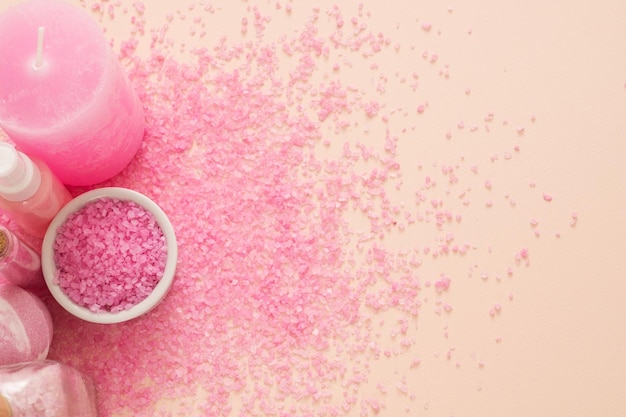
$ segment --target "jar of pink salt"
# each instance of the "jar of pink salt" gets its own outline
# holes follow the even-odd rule
[[[0,284],[0,366],[22,362],[46,359],[52,339],[53,328],[51,316],[43,302],[30,292],[11,284]]]
[[[0,417],[97,417],[97,409],[95,389],[92,380],[73,368],[51,360],[17,364],[0,367]]]

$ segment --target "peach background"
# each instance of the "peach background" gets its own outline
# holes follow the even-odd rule
[[[477,163],[481,171],[472,181],[472,203],[458,237],[477,245],[470,264],[454,261],[444,267],[454,279],[450,291],[442,297],[455,308],[451,314],[438,314],[434,297],[426,300],[414,330],[413,352],[370,363],[372,373],[358,395],[365,398],[380,397],[385,406],[380,415],[445,416],[498,416],[561,415],[565,416],[624,415],[626,408],[626,290],[624,249],[626,196],[626,56],[624,52],[626,1],[608,0],[599,3],[561,0],[534,4],[520,0],[425,1],[391,0],[366,4],[369,29],[384,32],[399,49],[391,48],[373,59],[387,77],[384,96],[376,93],[377,78],[357,64],[340,75],[392,110],[388,126],[398,132],[407,127],[399,146],[405,185],[415,183],[434,170],[433,163]],[[189,35],[190,20],[172,23],[171,37],[188,47],[204,42],[212,45],[223,34],[234,40],[241,38],[240,23],[248,7],[255,5],[273,17],[266,34],[267,41],[301,28],[313,5],[295,2],[289,17],[271,1],[214,2],[216,13],[204,15],[208,33],[204,40]],[[167,11],[186,10],[187,0],[172,2],[146,0],[147,25],[161,26]],[[529,248],[531,266],[516,268],[514,277],[496,284],[494,276],[511,264],[511,255],[522,246]],[[435,237],[418,226],[386,242],[401,249]],[[359,118],[358,135],[378,145],[384,136],[384,124]],[[101,21],[111,39],[125,40],[132,26],[122,15],[111,21],[105,17]],[[387,326],[395,321],[394,313],[381,313],[380,343],[393,345]],[[521,146],[510,162],[490,163],[489,156],[511,149],[512,144]],[[358,1],[338,2],[347,24],[358,9]],[[483,118],[491,110],[496,115],[491,134],[485,133]],[[424,265],[423,274],[438,273],[446,259]],[[415,94],[408,89],[413,71],[420,72],[420,86]],[[420,55],[425,49],[440,56],[435,66],[424,61]],[[496,301],[503,305],[502,312],[492,319],[487,312]],[[528,221],[537,218],[542,237],[536,238]],[[404,380],[412,397],[392,388]],[[396,201],[413,201],[412,193],[393,195]],[[424,115],[416,115],[416,104],[429,102]],[[326,0],[315,2],[323,11],[335,4]],[[485,178],[495,183],[491,192],[481,187]],[[569,225],[572,211],[580,216],[575,228]],[[382,382],[390,388],[384,396],[375,386]],[[516,201],[515,207],[507,209],[506,194]],[[410,369],[411,360],[420,357],[419,369]],[[447,79],[437,73],[447,65],[450,75]],[[360,62],[359,55],[335,58]],[[554,197],[549,204],[540,197],[545,192]],[[426,21],[433,25],[427,33],[420,26]],[[336,134],[329,124],[324,133],[330,137]],[[495,201],[492,210],[483,206],[488,199]],[[175,402],[164,401],[162,407],[175,407]],[[17,2],[3,0],[0,9]],[[526,128],[521,136],[515,131],[518,125]],[[453,133],[450,141],[444,138],[445,131]],[[479,278],[482,272],[490,274],[487,280]],[[233,398],[234,414],[238,406],[237,398]],[[466,129],[456,128],[462,119]],[[445,358],[451,348],[452,359]],[[132,8],[131,0],[122,2]]]

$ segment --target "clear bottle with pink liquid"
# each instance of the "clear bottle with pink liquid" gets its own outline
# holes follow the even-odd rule
[[[0,142],[0,209],[4,211],[27,233],[38,238],[43,238],[51,221],[61,208],[71,200],[71,195],[62,183],[55,177],[46,164],[37,159],[31,159],[23,153],[18,151],[10,143]]]
[[[40,256],[35,250],[4,226],[0,224],[0,275],[12,284],[22,287],[29,288],[34,288],[43,286],[44,282],[42,273]]]
[[[98,417],[95,388],[92,380],[75,369],[55,361],[45,360],[17,364],[0,367],[0,417]]]

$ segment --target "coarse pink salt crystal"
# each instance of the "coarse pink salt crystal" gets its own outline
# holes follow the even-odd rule
[[[365,112],[368,117],[370,118],[375,117],[378,113],[380,109],[380,105],[381,104],[376,101],[371,101],[367,103],[366,103],[364,107]]]
[[[145,11],[145,4],[142,2],[134,2],[133,5],[138,14],[142,15]]]
[[[446,290],[449,288],[451,280],[447,277],[443,276],[438,279],[435,283],[435,288],[437,292],[441,292]]]
[[[167,255],[165,238],[153,214],[134,202],[108,198],[101,198],[87,204],[82,208],[69,216],[65,223],[59,227],[54,245],[54,258],[58,272],[58,281],[61,288],[74,302],[95,312],[115,312],[127,309],[144,300],[159,282],[164,272]]]

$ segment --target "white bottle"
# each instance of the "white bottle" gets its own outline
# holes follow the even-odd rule
[[[44,163],[37,159],[31,159],[23,153],[18,151],[10,143],[0,142],[0,208],[12,217],[17,224],[28,233],[42,239],[50,222],[62,207],[72,198],[69,192]]]

